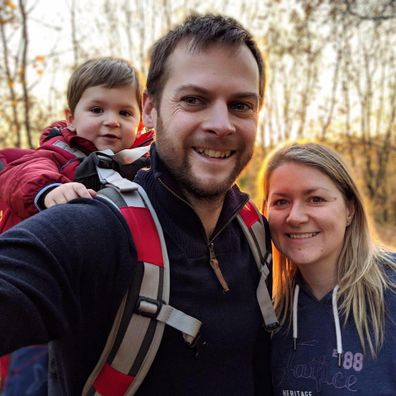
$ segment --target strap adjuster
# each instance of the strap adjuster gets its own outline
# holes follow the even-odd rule
[[[97,166],[101,168],[107,169],[111,169],[113,168],[112,164],[113,162],[113,158],[104,153],[97,152],[95,153],[97,160]]]
[[[279,322],[275,322],[268,324],[264,324],[265,330],[270,333],[271,333],[279,328],[280,324]]]
[[[157,317],[162,307],[163,303],[160,301],[146,297],[140,296],[139,297],[137,301],[135,311],[136,313],[146,317],[153,318],[153,319]]]
[[[202,339],[201,334],[202,333],[198,333],[197,335],[191,343],[187,343],[188,348],[193,350],[194,352],[194,357],[197,358],[199,357],[201,353],[207,346],[207,342]]]

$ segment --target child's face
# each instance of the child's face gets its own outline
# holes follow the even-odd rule
[[[95,145],[98,150],[110,149],[115,153],[123,149],[131,147],[135,139],[136,134],[141,115],[135,89],[131,84],[113,88],[106,88],[102,86],[96,86],[87,88],[83,93],[72,115],[70,111],[67,114],[68,121],[75,130],[77,135],[91,141]]]

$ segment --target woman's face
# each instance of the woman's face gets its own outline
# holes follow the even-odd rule
[[[298,266],[320,266],[317,268],[335,268],[340,253],[343,246],[346,228],[349,224],[354,213],[353,205],[347,205],[342,194],[332,180],[318,169],[295,162],[286,162],[274,170],[269,180],[269,190],[267,206],[269,223],[273,242],[279,251],[291,260]]]

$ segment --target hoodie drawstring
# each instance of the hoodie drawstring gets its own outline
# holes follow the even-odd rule
[[[338,367],[342,368],[343,360],[343,355],[342,338],[340,322],[337,303],[337,293],[339,289],[339,285],[336,285],[332,293],[332,308],[336,334],[337,352],[337,361]],[[293,350],[297,350],[298,326],[298,300],[300,287],[297,283],[294,290],[292,319],[293,333]]]
[[[342,367],[343,360],[343,356],[342,339],[340,323],[338,311],[337,300],[337,293],[339,289],[340,288],[337,284],[333,290],[332,297],[332,304],[334,321],[336,334],[337,350],[338,367]]]
[[[295,287],[294,291],[293,304],[293,313],[292,317],[293,321],[293,350],[296,350],[297,348],[298,329],[297,325],[298,305],[299,287],[298,283]]]

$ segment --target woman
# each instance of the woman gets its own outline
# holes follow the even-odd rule
[[[395,256],[374,245],[361,195],[345,164],[334,151],[320,144],[309,143],[288,145],[275,151],[269,158],[263,168],[261,182],[263,188],[264,210],[268,217],[274,246],[274,302],[282,327],[273,337],[273,352],[272,361],[275,395],[299,396],[328,395],[396,395],[396,271]]]

